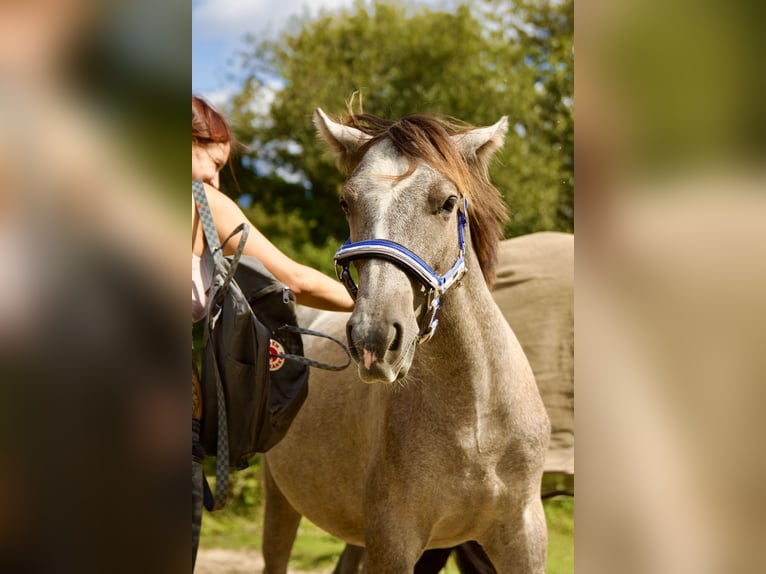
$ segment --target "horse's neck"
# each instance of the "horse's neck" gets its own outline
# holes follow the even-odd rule
[[[439,318],[439,323],[436,335],[415,353],[423,355],[424,360],[450,366],[464,375],[458,385],[491,385],[509,365],[509,327],[485,283],[477,262],[469,260],[468,269],[459,286],[453,286],[443,297]]]
[[[413,379],[419,413],[430,421],[431,428],[437,428],[444,440],[454,440],[460,447],[476,453],[484,453],[491,457],[506,450],[507,433],[497,434],[494,429],[509,429],[513,423],[515,405],[520,403],[513,398],[518,380],[517,365],[513,359],[513,338],[509,328],[486,285],[477,265],[464,276],[461,287],[455,287],[445,295],[436,335],[416,351],[415,360],[418,365]]]

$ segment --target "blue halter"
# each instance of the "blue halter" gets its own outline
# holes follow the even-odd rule
[[[358,288],[349,271],[349,264],[356,259],[382,259],[392,263],[419,281],[426,291],[427,305],[426,313],[430,313],[427,326],[416,336],[416,342],[420,343],[425,342],[432,337],[438,324],[437,313],[440,307],[440,298],[446,291],[460,280],[465,272],[465,242],[464,235],[467,224],[466,216],[468,205],[467,199],[463,199],[463,205],[457,212],[459,256],[453,266],[443,275],[439,275],[417,255],[405,247],[395,242],[382,239],[372,239],[351,243],[350,238],[337,251],[334,257],[337,276],[346,287],[352,298],[356,300]]]

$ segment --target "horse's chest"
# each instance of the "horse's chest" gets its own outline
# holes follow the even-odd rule
[[[426,469],[432,469],[429,473],[432,481],[440,483],[433,491],[441,496],[451,495],[460,500],[470,499],[476,504],[493,502],[507,494],[507,484],[515,482],[506,463],[513,450],[506,434],[489,429],[468,428],[456,433],[445,431],[438,435],[439,439],[430,441],[428,449],[420,448],[409,449],[409,452],[419,452],[420,460],[414,464],[419,468],[421,476]]]
[[[504,480],[508,477],[499,476],[503,473],[502,461],[506,459],[508,448],[507,441],[477,436],[472,433],[467,433],[459,442],[453,453],[454,460],[457,462],[456,475],[461,476],[463,480],[481,488],[487,496],[499,493]]]
[[[444,476],[442,484],[432,490],[433,496],[430,507],[434,513],[432,517],[437,516],[432,534],[435,539],[454,540],[476,537],[476,529],[481,530],[483,524],[509,512],[515,498],[511,485],[497,474],[497,465],[491,462],[473,461],[454,474]]]
[[[453,464],[453,476],[460,477],[460,482],[473,492],[479,499],[489,502],[508,494],[508,485],[517,482],[514,476],[514,465],[508,462],[517,459],[517,443],[511,438],[507,425],[479,421],[463,426],[453,436],[453,445],[446,456]]]

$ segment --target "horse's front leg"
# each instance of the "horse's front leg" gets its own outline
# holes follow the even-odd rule
[[[286,574],[290,555],[300,521],[301,516],[288,502],[276,484],[269,470],[265,457],[263,463],[265,502],[264,531],[263,535],[262,548],[264,560],[264,574]]]
[[[509,513],[509,520],[502,523],[496,523],[488,529],[484,537],[479,541],[498,573],[545,574],[547,553],[547,530],[543,505],[538,496],[530,501],[518,511]]]
[[[425,537],[407,518],[407,509],[389,508],[383,511],[374,511],[368,514],[365,535],[366,561],[366,574],[412,574],[416,564],[424,549],[425,543]],[[407,502],[403,499],[400,504]]]

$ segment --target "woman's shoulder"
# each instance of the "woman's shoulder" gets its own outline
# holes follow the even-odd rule
[[[238,206],[232,198],[209,184],[205,183],[204,186],[209,205],[212,212],[214,213],[220,210],[231,211],[233,210],[240,211]]]
[[[205,182],[203,182],[204,189],[209,203],[218,202],[222,201],[223,199],[228,197],[225,194],[211,185]]]
[[[227,234],[239,224],[245,222],[249,223],[246,216],[234,199],[217,189],[205,183],[205,189],[211,213],[220,233]]]

